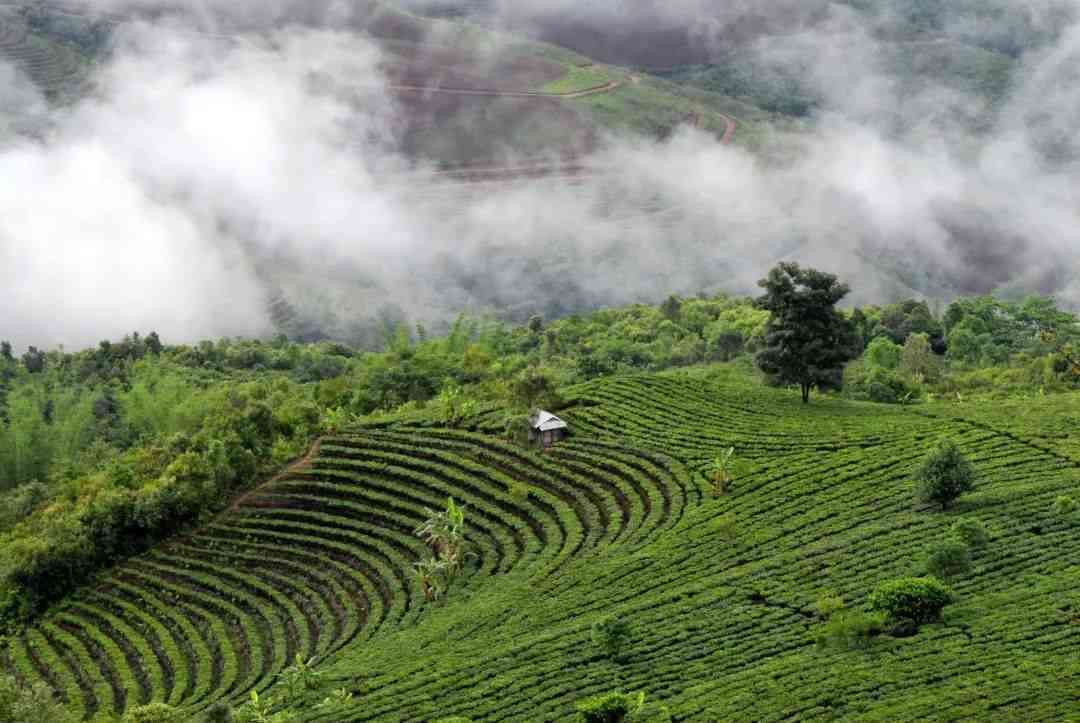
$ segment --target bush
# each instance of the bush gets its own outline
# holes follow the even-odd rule
[[[909,620],[917,624],[939,620],[944,607],[953,601],[952,592],[944,583],[933,577],[923,578],[903,578],[882,583],[870,594],[869,605],[871,611],[882,613],[891,621]]]
[[[121,723],[184,723],[187,715],[182,715],[178,709],[161,702],[156,702],[131,708],[121,719]]]
[[[954,538],[964,543],[972,550],[978,550],[986,547],[990,539],[989,535],[982,523],[974,519],[962,519],[955,522],[951,528],[951,532]]]
[[[7,723],[73,723],[77,719],[56,702],[52,692],[45,683],[40,682],[28,687],[20,686],[12,676],[0,676],[0,721]]]
[[[610,692],[579,701],[576,706],[579,720],[583,723],[621,723],[632,720],[632,716],[640,712],[644,707],[645,694],[641,692],[636,694],[624,694],[620,692]]]
[[[946,580],[961,576],[971,571],[971,559],[968,545],[959,539],[938,544],[930,548],[926,565],[926,571],[935,577]]]
[[[853,649],[862,649],[870,646],[874,638],[880,636],[886,629],[886,618],[880,613],[867,613],[860,611],[839,610],[831,613],[827,621],[818,627],[815,633],[815,639],[818,646],[824,648]]]
[[[895,370],[900,364],[903,348],[886,337],[877,337],[868,344],[865,353],[866,361],[871,365],[878,368],[888,370]]]
[[[629,625],[623,620],[617,616],[605,616],[593,624],[591,631],[592,641],[606,656],[616,660],[620,658],[623,647],[630,634]]]
[[[1070,521],[1076,516],[1078,505],[1074,497],[1063,495],[1056,498],[1052,510],[1055,515],[1059,517]]]
[[[228,702],[220,701],[209,708],[204,715],[205,723],[232,723],[234,719],[232,706]]]
[[[917,495],[920,501],[940,504],[943,511],[963,493],[971,491],[974,487],[976,479],[976,472],[971,464],[951,441],[944,441],[925,459],[916,476],[917,484]]]
[[[842,597],[838,595],[828,594],[822,594],[814,605],[814,609],[818,616],[825,620],[829,619],[838,613],[841,613],[846,610],[846,605]]]
[[[894,371],[864,363],[856,362],[847,366],[844,376],[844,395],[855,400],[889,404],[904,404],[919,400],[921,391],[920,387],[909,383]]]

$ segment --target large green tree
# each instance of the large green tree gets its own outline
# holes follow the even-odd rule
[[[784,262],[772,269],[767,277],[758,283],[767,292],[755,302],[759,308],[769,311],[771,316],[766,329],[764,346],[756,357],[757,366],[777,384],[799,384],[804,404],[808,402],[811,388],[840,388],[845,363],[857,357],[861,349],[853,324],[836,309],[836,304],[849,293],[849,286],[838,281],[835,275],[808,268],[801,268],[797,263]]]

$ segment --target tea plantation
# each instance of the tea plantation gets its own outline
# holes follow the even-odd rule
[[[1074,515],[1054,504],[1080,485],[1080,465],[1071,429],[1056,429],[1054,420],[1080,411],[1077,396],[1061,395],[1050,406],[1031,401],[1023,418],[997,405],[942,403],[899,408],[826,399],[804,407],[795,393],[757,387],[727,367],[608,378],[573,387],[565,413],[573,437],[544,455],[505,440],[488,412],[453,430],[422,419],[376,423],[323,439],[312,461],[258,488],[198,532],[119,566],[91,591],[78,594],[5,644],[0,662],[19,681],[45,680],[74,711],[103,718],[154,700],[180,707],[194,719],[217,701],[244,702],[254,690],[280,711],[304,720],[557,720],[572,717],[576,700],[610,690],[639,691],[678,720],[901,719],[1059,720],[1080,714],[1080,547]],[[859,609],[877,583],[924,572],[927,547],[947,539],[957,519],[979,520],[991,535],[969,573],[949,581],[957,598],[941,620],[906,638],[882,635],[854,648],[816,645],[823,594]],[[430,551],[412,531],[451,496],[464,506],[470,555],[443,599],[429,603],[420,591],[412,565]],[[947,437],[975,464],[981,483],[945,514],[915,502],[910,479],[926,451]],[[742,464],[725,496],[714,496],[709,485],[713,457],[731,446]],[[625,622],[627,633],[615,656],[594,641],[593,625],[612,616]],[[314,660],[315,674],[298,690],[280,675],[297,657]]]

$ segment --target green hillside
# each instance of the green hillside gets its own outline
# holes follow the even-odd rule
[[[574,542],[575,557],[566,556],[567,539],[548,540],[533,562],[519,562],[503,573],[482,530],[499,511],[493,502],[461,493],[476,518],[482,573],[493,567],[497,577],[479,590],[474,579],[405,631],[388,630],[329,663],[326,685],[356,688],[355,704],[310,716],[311,720],[428,720],[449,714],[492,720],[566,719],[576,699],[612,689],[643,690],[682,720],[846,718],[884,720],[1005,716],[1013,720],[1052,720],[1080,712],[1073,693],[1077,681],[1075,603],[1078,551],[1071,523],[1053,516],[1053,500],[1080,485],[1078,461],[1029,437],[1040,416],[1029,412],[1027,425],[994,426],[1001,418],[979,409],[957,416],[933,406],[913,411],[839,402],[803,409],[795,395],[751,387],[720,370],[604,380],[572,389],[575,404],[566,415],[577,436],[546,459],[530,455],[525,461],[490,437],[456,431],[408,428],[360,435],[351,444],[380,450],[371,456],[407,465],[391,451],[401,450],[437,497],[460,464],[491,493],[511,494],[514,479],[491,480],[482,468],[511,469],[535,506],[547,500],[565,519],[557,528],[533,509],[523,515]],[[978,519],[993,538],[970,575],[954,582],[959,602],[947,609],[945,620],[908,639],[885,639],[862,651],[817,649],[815,601],[829,592],[858,607],[876,583],[921,572],[927,546],[946,539],[956,519]],[[971,457],[985,479],[976,493],[946,515],[918,508],[909,482],[920,457],[940,438],[954,439]],[[681,465],[701,474],[718,449],[733,445],[753,466],[725,499],[705,495],[699,474],[687,479]],[[590,625],[608,614],[618,614],[631,625],[623,662],[606,661],[590,639]],[[579,475],[561,474],[568,487],[562,505],[547,475],[572,464]],[[1061,399],[1058,408],[1080,413],[1080,397]]]
[[[1080,394],[1057,395],[1050,406],[1016,401],[1012,406],[944,403],[899,407],[829,399],[804,407],[795,393],[764,388],[741,364],[597,379],[565,390],[572,439],[544,455],[504,440],[499,416],[484,410],[451,428],[435,412],[369,423],[323,438],[316,457],[257,489],[201,530],[131,561],[6,643],[0,661],[18,680],[44,679],[57,688],[69,709],[89,714],[158,699],[196,713],[221,700],[243,701],[252,689],[304,720],[431,720],[458,714],[476,720],[558,720],[570,718],[577,699],[615,689],[644,692],[679,720],[910,719],[1058,720],[1076,714],[1077,577],[1080,561],[1074,515],[1055,512],[1055,501],[1080,486],[1080,456],[1068,420],[1080,419]],[[991,535],[970,573],[951,581],[957,597],[941,622],[924,626],[914,637],[879,636],[860,649],[821,648],[814,639],[825,625],[816,605],[826,595],[857,609],[883,580],[923,573],[928,547],[948,539],[957,520],[979,520]],[[426,603],[411,568],[427,551],[412,531],[450,496],[464,505],[473,555],[443,600]],[[923,456],[942,438],[955,441],[974,463],[982,481],[947,514],[916,504],[910,479]],[[744,464],[727,495],[714,498],[707,483],[715,455],[732,446]],[[593,624],[614,614],[630,625],[619,659],[609,659],[591,638]],[[282,672],[298,656],[318,661],[310,691],[286,684]]]

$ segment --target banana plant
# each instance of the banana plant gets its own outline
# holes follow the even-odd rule
[[[315,669],[315,661],[314,657],[305,659],[297,652],[293,664],[283,670],[281,675],[288,688],[290,699],[296,697],[297,689],[304,690],[310,690],[316,687],[322,674]]]
[[[431,546],[434,558],[444,563],[451,577],[459,571],[463,562],[465,541],[464,537],[465,519],[464,508],[456,503],[454,499],[450,497],[445,511],[435,512],[427,508],[428,518],[414,533]]]
[[[445,594],[447,587],[447,566],[445,561],[433,558],[418,561],[413,566],[426,600],[430,602],[438,600]]]
[[[734,452],[734,447],[730,447],[715,458],[712,463],[711,470],[711,478],[714,496],[720,497],[724,495],[728,492],[730,485],[733,480],[732,475],[732,468]]]

